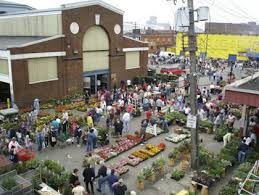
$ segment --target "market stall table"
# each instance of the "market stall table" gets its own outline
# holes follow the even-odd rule
[[[61,195],[61,193],[57,192],[57,191],[50,187],[46,184],[45,183],[41,183],[40,186],[41,188],[42,186],[42,189],[37,191],[40,195]]]

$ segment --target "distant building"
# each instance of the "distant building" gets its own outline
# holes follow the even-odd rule
[[[3,0],[0,0],[0,14],[3,14],[15,12],[21,12],[31,10],[35,9],[27,5],[21,4],[16,3]]]
[[[168,23],[158,23],[157,21],[157,17],[155,16],[150,16],[150,18],[146,23],[147,28],[149,28],[157,30],[170,30],[171,28],[170,24]]]
[[[149,53],[154,53],[160,51],[165,51],[169,49],[170,48],[175,48],[176,42],[176,32],[172,30],[152,30],[150,29],[146,31],[145,34],[142,34],[141,39],[142,41],[147,42],[148,42],[149,46]]]
[[[215,23],[209,22],[211,23],[205,23],[205,32],[209,33],[210,34],[234,34],[251,35],[259,35],[259,24],[258,26],[255,22],[243,23]]]

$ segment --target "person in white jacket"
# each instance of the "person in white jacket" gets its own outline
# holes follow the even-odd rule
[[[124,132],[128,132],[129,129],[130,115],[128,112],[125,112],[123,115],[122,119],[123,123],[123,130]]]

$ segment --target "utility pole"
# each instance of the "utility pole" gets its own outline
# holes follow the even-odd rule
[[[188,5],[189,13],[189,21],[188,34],[187,32],[188,38],[188,42],[189,48],[186,50],[189,51],[191,68],[190,66],[190,93],[191,113],[191,117],[190,117],[193,122],[196,117],[196,122],[194,126],[192,124],[191,133],[191,167],[193,170],[197,170],[199,166],[199,136],[197,126],[198,126],[197,109],[197,83],[196,62],[196,37],[195,33],[194,8],[193,1],[195,0],[188,0],[187,5]],[[178,0],[173,0],[175,5],[177,1]],[[181,0],[184,2],[185,4],[185,0]],[[173,1],[171,0],[166,0],[169,1]]]
[[[190,95],[191,111],[191,115],[196,117],[196,119],[197,119],[197,83],[196,62],[196,43],[195,28],[194,13],[194,9],[193,0],[188,0],[189,16],[189,20],[188,41],[189,46],[190,62],[191,65],[190,70]],[[199,150],[198,152],[199,144],[199,139],[197,125],[197,120],[196,121],[196,127],[191,129],[191,148],[192,146],[191,153],[191,167],[194,171],[198,168],[199,164]]]

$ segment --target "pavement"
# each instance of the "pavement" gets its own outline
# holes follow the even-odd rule
[[[83,169],[82,165],[86,148],[85,146],[70,145],[63,148],[57,147],[53,149],[48,149],[45,151],[37,154],[37,158],[42,160],[49,159],[54,160],[62,164],[67,170],[71,171],[75,168],[78,168],[80,171],[80,179],[82,183],[83,181],[82,173]],[[171,172],[173,171],[173,167],[166,166],[166,171],[164,176],[159,180],[153,184],[149,183],[145,184],[145,190],[139,194],[157,195],[160,194],[168,195],[173,192],[173,193],[177,193],[183,189],[188,189],[190,186],[190,174],[187,174],[183,179],[178,182],[175,181],[170,178]],[[135,167],[128,166],[129,172],[122,176],[129,190],[137,191],[136,188],[136,182],[137,174],[145,167],[150,166],[157,157],[153,157],[141,163]],[[178,144],[170,143],[172,142],[165,141],[165,137],[170,134],[173,133],[175,128],[180,128],[175,126],[171,126],[169,133],[159,135],[149,140],[147,143],[152,144],[158,144],[162,142],[166,144],[166,148],[160,155],[166,158],[172,149],[178,146]],[[217,154],[221,149],[223,144],[217,142],[213,139],[213,135],[205,134],[200,134],[200,139],[203,139],[203,143],[210,152]],[[106,162],[106,164],[108,167],[120,159],[127,157],[131,153],[138,149],[145,147],[143,146],[139,145],[129,150]],[[134,134],[135,131],[139,129],[140,123],[144,116],[137,118],[133,119],[130,123],[130,132],[128,133]],[[108,195],[108,188],[107,190],[107,195]],[[99,192],[95,193],[99,195]]]
[[[72,171],[74,168],[78,168],[80,171],[80,180],[82,184],[83,182],[82,173],[83,169],[82,165],[85,153],[86,153],[86,146],[69,145],[63,148],[57,147],[53,149],[49,148],[42,152],[37,154],[37,159],[49,159],[57,161],[63,165],[68,171]],[[176,193],[184,189],[188,189],[190,186],[190,172],[181,180],[177,182],[171,179],[170,176],[174,168],[166,166],[166,170],[164,176],[153,184],[149,183],[145,184],[145,189],[143,192],[139,192],[139,194],[156,195],[168,195],[171,193]],[[135,167],[128,167],[130,171],[122,176],[127,186],[129,191],[132,190],[136,191],[136,182],[137,174],[145,167],[150,166],[156,157],[147,160],[141,163]],[[171,150],[178,145],[170,142],[165,141],[165,137],[169,134],[174,132],[175,126],[171,126],[169,133],[160,135],[149,140],[148,143],[151,144],[158,144],[162,142],[166,144],[166,148],[162,153],[158,154],[166,158]],[[219,143],[213,140],[214,135],[204,134],[199,134],[201,140],[202,138],[204,146],[211,152],[217,154],[223,146],[223,143]],[[143,146],[139,145],[125,152],[110,160],[106,164],[108,167],[120,159],[126,157],[131,153],[136,150],[142,148]],[[134,134],[135,130],[139,130],[141,121],[144,117],[144,113],[142,116],[137,118],[132,119],[130,123],[130,130],[129,134]],[[225,185],[229,176],[228,176],[220,182],[215,183],[213,188],[210,191],[209,195],[217,195],[219,191],[220,187]],[[199,77],[199,85],[208,85],[212,82],[206,77]],[[243,75],[245,73],[238,69],[234,70],[237,78],[241,78]],[[225,72],[222,78],[226,78],[228,72]],[[78,112],[77,115],[83,114]],[[107,195],[109,194],[107,188]],[[96,192],[97,195],[101,193]]]

